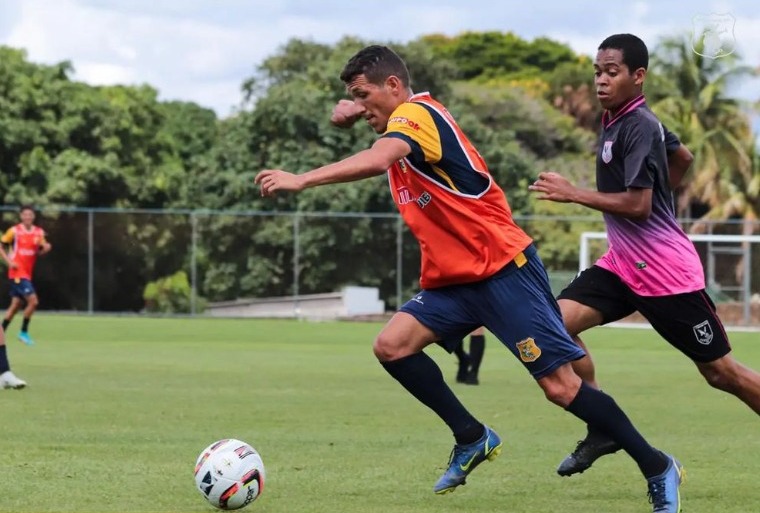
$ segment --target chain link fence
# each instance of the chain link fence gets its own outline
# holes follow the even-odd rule
[[[418,289],[420,255],[417,243],[397,214],[304,212],[294,213],[167,210],[50,208],[38,212],[36,223],[45,230],[54,250],[37,261],[34,279],[43,310],[86,312],[152,312],[202,315],[213,303],[248,298],[291,298],[295,302],[306,295],[335,292],[346,286],[376,287],[388,310],[394,310]],[[733,246],[716,252],[706,243],[695,243],[710,276],[709,292],[718,303],[736,304],[745,315],[735,319],[738,324],[759,325],[760,307],[760,247]],[[581,232],[605,231],[601,217],[515,217],[519,224],[535,239],[556,293],[578,272]],[[702,233],[729,234],[746,233],[747,225],[732,222],[706,223],[685,219],[684,228]],[[17,208],[0,208],[0,227],[3,231],[18,222]],[[591,258],[599,256],[607,244],[600,239],[593,244]],[[7,280],[0,280],[0,294],[7,298]],[[756,234],[760,229],[760,224],[750,227]]]

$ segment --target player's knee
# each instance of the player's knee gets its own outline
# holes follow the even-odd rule
[[[565,408],[571,403],[578,393],[581,381],[573,372],[559,371],[539,380],[539,383],[547,399],[551,402]]]
[[[564,408],[570,404],[577,393],[577,391],[571,390],[571,387],[563,384],[555,384],[543,388],[546,398],[551,402]]]
[[[700,366],[700,371],[703,376],[709,385],[716,389],[728,392],[732,392],[736,390],[739,377],[737,370],[731,361],[719,361],[709,364]]]
[[[39,305],[39,301],[38,296],[34,295],[32,296],[31,296],[26,299],[27,305],[27,307],[35,308]]]
[[[373,351],[378,360],[382,362],[395,360],[408,355],[404,353],[403,345],[393,337],[381,332],[374,341],[373,347]]]

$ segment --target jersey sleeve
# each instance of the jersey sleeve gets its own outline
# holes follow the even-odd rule
[[[664,142],[667,154],[669,155],[675,152],[681,146],[681,142],[677,136],[673,133],[668,130],[663,124]]]
[[[0,241],[4,244],[10,244],[13,242],[15,235],[15,228],[11,227],[0,237]]]
[[[650,169],[648,160],[654,143],[654,137],[661,137],[658,126],[656,135],[647,127],[640,124],[630,124],[624,136],[624,179],[626,187],[641,188],[653,188],[654,184],[654,172]]]
[[[441,137],[432,115],[424,106],[410,102],[398,106],[389,119],[387,129],[382,137],[394,137],[404,140],[411,146],[413,156],[432,164],[439,162],[442,157]]]

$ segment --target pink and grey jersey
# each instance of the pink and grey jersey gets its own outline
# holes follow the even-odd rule
[[[672,191],[669,187],[667,153],[677,150],[680,143],[674,135],[666,131],[654,114],[649,110],[642,95],[632,100],[613,118],[605,111],[596,168],[598,191],[608,193],[624,192],[629,188],[652,188],[652,214],[645,220],[637,220],[604,213],[610,248],[595,264],[614,273],[635,293],[642,296],[664,296],[697,291],[705,288],[704,274],[701,262],[693,244],[677,222]]]

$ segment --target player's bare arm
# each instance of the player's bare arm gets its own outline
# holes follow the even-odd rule
[[[604,212],[611,214],[634,219],[645,219],[651,214],[652,196],[652,189],[630,188],[625,192],[615,193],[605,193],[577,187],[568,180],[556,172],[542,172],[534,183],[528,188],[534,192],[542,194],[536,199],[568,203],[575,203]]]
[[[679,148],[668,156],[669,184],[672,190],[680,185],[685,175],[693,162],[694,158],[692,154],[685,145],[681,144]]]
[[[40,244],[40,248],[38,253],[39,255],[43,255],[51,251],[52,247],[52,246],[49,242],[45,241],[44,241]]]
[[[1,244],[0,246],[0,256],[5,263],[10,267],[12,263],[10,259]]]
[[[2,245],[1,243],[0,245],[0,258],[2,258],[10,269],[15,269],[19,266],[11,260]]]
[[[362,118],[366,111],[364,107],[353,101],[342,99],[334,107],[330,120],[333,125],[342,128],[351,128],[358,120]]]
[[[253,181],[261,187],[261,196],[270,196],[279,191],[286,191],[297,192],[308,188],[326,184],[356,181],[385,173],[394,162],[408,155],[411,151],[409,144],[402,140],[395,138],[381,138],[370,148],[357,153],[341,161],[312,170],[302,174],[295,174],[280,170],[262,170]]]

